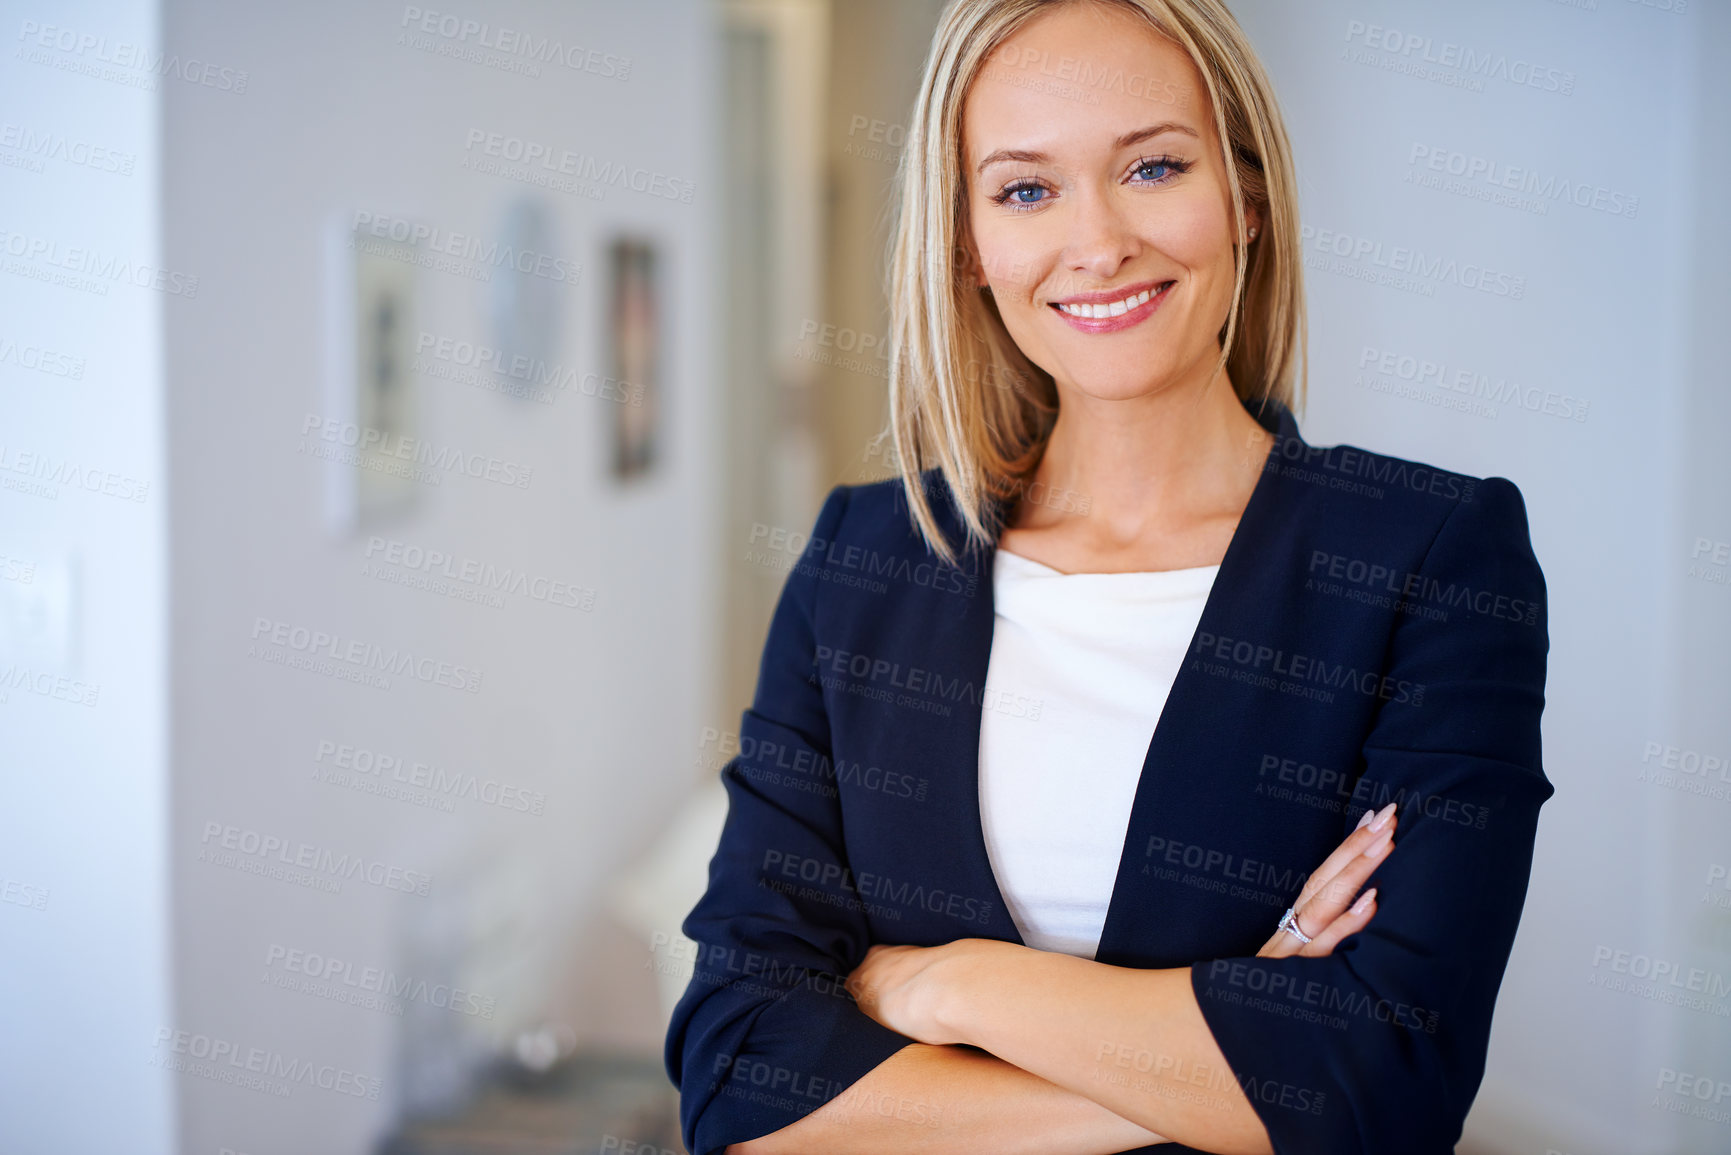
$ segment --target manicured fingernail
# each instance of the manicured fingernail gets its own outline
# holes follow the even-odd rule
[[[1397,809],[1397,803],[1391,802],[1378,812],[1371,826],[1372,830],[1379,831],[1384,828]]]
[[[1357,915],[1365,912],[1374,900],[1376,892],[1375,888],[1371,888],[1358,898],[1350,909],[1350,913]]]
[[[1364,852],[1364,856],[1373,858],[1379,856],[1391,845],[1392,837],[1392,832],[1386,832],[1373,842]]]
[[[1355,831],[1362,828],[1372,821],[1375,816],[1375,812],[1367,808],[1362,815],[1355,827]]]

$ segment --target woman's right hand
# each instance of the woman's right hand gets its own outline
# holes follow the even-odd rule
[[[1359,889],[1393,849],[1392,837],[1398,821],[1397,804],[1392,802],[1376,813],[1367,810],[1357,827],[1308,879],[1293,907],[1298,928],[1312,938],[1308,944],[1284,930],[1276,930],[1256,957],[1327,957],[1341,941],[1366,926],[1376,912],[1375,889],[1359,894]]]

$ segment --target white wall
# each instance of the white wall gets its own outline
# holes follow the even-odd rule
[[[609,871],[640,848],[685,786],[712,668],[713,474],[709,276],[713,35],[700,2],[419,6],[631,59],[628,80],[547,64],[536,77],[448,55],[463,39],[417,28],[402,3],[234,6],[209,0],[168,0],[164,36],[184,52],[250,73],[244,94],[177,89],[165,103],[165,249],[203,279],[199,301],[168,316],[175,651],[172,855],[179,1028],[379,1081],[378,1101],[300,1085],[286,1099],[191,1077],[179,1083],[186,1151],[363,1152],[400,1107],[447,1086],[441,1064],[475,1056],[543,1015],[570,1024],[582,1043],[654,1050],[660,1043],[652,977],[602,916]],[[650,232],[663,244],[668,428],[659,474],[623,489],[607,476],[608,402],[571,392],[549,406],[419,374],[420,439],[534,467],[527,489],[450,474],[389,527],[334,537],[322,521],[327,465],[299,453],[305,416],[326,414],[324,281],[331,225],[364,210],[498,240],[505,206],[525,185],[464,168],[469,131],[496,132],[696,182],[691,204],[610,186],[601,200],[548,191],[558,258],[583,262],[584,276],[559,303],[553,362],[605,374],[603,243],[616,227]],[[398,676],[386,691],[248,656],[260,617],[481,669],[477,695]],[[363,577],[370,534],[595,590],[589,613],[507,594],[500,609]],[[316,780],[318,743],[348,744],[544,793],[541,816],[458,798],[451,813]],[[202,860],[210,821],[433,876],[426,897],[350,879],[334,894]],[[275,985],[290,978],[272,952],[304,951],[463,987],[496,1002],[493,1021],[410,1004],[401,1018]],[[486,344],[493,339],[486,285],[448,272],[422,269],[415,331]]]
[[[166,840],[165,505],[160,316],[181,302],[150,287],[165,264],[155,231],[160,170],[157,87],[181,82],[133,65],[159,40],[154,5],[143,0],[77,0],[65,3],[0,3],[5,62],[0,67],[0,993],[0,1149],[11,1155],[166,1155],[173,1147],[174,1105],[169,1073],[150,1064],[156,1032],[171,1021]]]
[[[1617,977],[1599,947],[1674,962],[1731,980],[1731,937],[1726,910],[1703,902],[1710,865],[1725,862],[1731,804],[1638,778],[1647,743],[1726,753],[1727,587],[1687,574],[1696,537],[1731,539],[1731,488],[1725,485],[1725,225],[1718,204],[1726,132],[1723,63],[1731,43],[1724,5],[1690,3],[1682,13],[1636,0],[1391,2],[1233,0],[1281,94],[1299,161],[1312,318],[1311,401],[1302,427],[1312,443],[1351,442],[1469,472],[1510,477],[1522,488],[1551,599],[1545,762],[1558,793],[1544,810],[1524,923],[1499,1004],[1489,1066],[1462,1150],[1506,1152],[1692,1152],[1724,1149],[1725,1125],[1668,1114],[1658,1080],[1665,1069],[1731,1080],[1731,1048],[1722,1011],[1683,1009],[1589,983]],[[1452,152],[1602,188],[1604,206],[1638,197],[1633,217],[1554,201],[1543,214],[1486,199],[1494,190],[1481,179],[1462,195],[1409,182]],[[1437,404],[1475,400],[1436,383],[1375,374],[1382,350],[1447,366],[1588,402],[1583,421],[1503,403],[1466,411]],[[1360,279],[1387,271],[1376,255],[1351,256],[1361,241],[1390,261],[1397,247],[1491,268],[1523,282],[1521,298],[1417,275],[1414,286]],[[1485,77],[1477,87],[1453,82],[1449,44],[1538,79],[1536,86]],[[1393,29],[1413,51],[1379,49]]]
[[[701,0],[473,5],[455,14],[632,59],[628,82],[555,66],[533,76],[405,43],[402,4],[5,3],[0,86],[0,969],[0,1150],[26,1152],[364,1152],[405,1104],[452,1086],[453,1070],[542,1016],[569,1024],[584,1044],[653,1050],[661,1036],[646,953],[603,915],[608,874],[637,855],[687,790],[702,723],[736,719],[708,696],[716,646],[720,510],[714,317],[715,34]],[[1582,1154],[1720,1151],[1726,1125],[1672,1114],[1662,1071],[1731,1081],[1725,998],[1693,1010],[1590,984],[1618,976],[1602,948],[1731,979],[1730,901],[1713,868],[1731,866],[1731,800],[1684,791],[1731,783],[1642,764],[1648,747],[1731,754],[1731,568],[1711,561],[1731,533],[1724,325],[1731,230],[1717,204],[1727,168],[1731,8],[1717,2],[1504,0],[1232,0],[1276,79],[1295,139],[1311,243],[1312,381],[1305,433],[1514,479],[1523,490],[1553,600],[1546,767],[1559,792],[1545,810],[1525,923],[1504,987],[1488,1070],[1463,1151]],[[327,411],[328,248],[335,222],[369,210],[496,239],[505,206],[524,186],[462,167],[469,130],[496,131],[697,183],[689,206],[611,187],[600,201],[549,192],[558,252],[588,268],[561,308],[554,360],[579,372],[606,371],[600,245],[615,226],[651,231],[667,255],[669,435],[659,476],[621,491],[605,475],[609,403],[574,394],[541,406],[420,374],[420,438],[535,467],[526,490],[450,474],[380,536],[594,589],[591,613],[507,595],[500,609],[363,577],[368,538],[326,528],[327,466],[297,452],[305,417]],[[482,693],[465,694],[400,676],[384,691],[248,656],[259,617],[482,669]],[[350,744],[545,794],[540,816],[457,798],[449,812],[318,781],[318,743]],[[1489,159],[1640,197],[1633,218],[1557,203],[1542,215],[1407,182],[1415,145]],[[433,876],[424,898],[349,879],[334,894],[210,861],[209,821]],[[496,1007],[491,1021],[406,1003],[402,1017],[296,990],[274,947],[466,986]],[[1474,90],[1365,58],[1370,24],[1572,77],[1569,95],[1490,79]],[[1497,403],[1494,416],[1427,380],[1398,395],[1371,388],[1368,350],[1385,350],[1588,402],[1583,422]],[[285,1099],[218,1080],[233,1063],[173,1073],[158,1065],[207,1042],[379,1081],[377,1102],[297,1083]],[[1445,282],[1379,285],[1375,257],[1330,265],[1326,247],[1362,241],[1522,277],[1521,300]],[[487,342],[490,300],[476,281],[429,269],[418,276],[417,332]],[[108,289],[56,285],[40,241]],[[59,485],[40,485],[26,454],[51,454]]]

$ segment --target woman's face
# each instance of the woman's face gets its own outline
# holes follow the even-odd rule
[[[1060,387],[1103,399],[1125,399],[1159,392],[1211,368],[1230,305],[1234,279],[1230,196],[1201,79],[1185,54],[1132,14],[1094,3],[1072,3],[1031,21],[994,51],[967,95],[962,114],[966,232],[981,265],[972,275],[988,285],[1010,335],[1029,359],[1052,375]]]

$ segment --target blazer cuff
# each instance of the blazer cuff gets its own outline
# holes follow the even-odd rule
[[[840,988],[823,983],[801,983],[761,1009],[739,1049],[714,1051],[708,1070],[685,1072],[684,1095],[701,1088],[707,1101],[685,1139],[695,1155],[713,1155],[729,1145],[779,1131],[832,1100],[899,1050],[916,1041],[871,1019]]]

